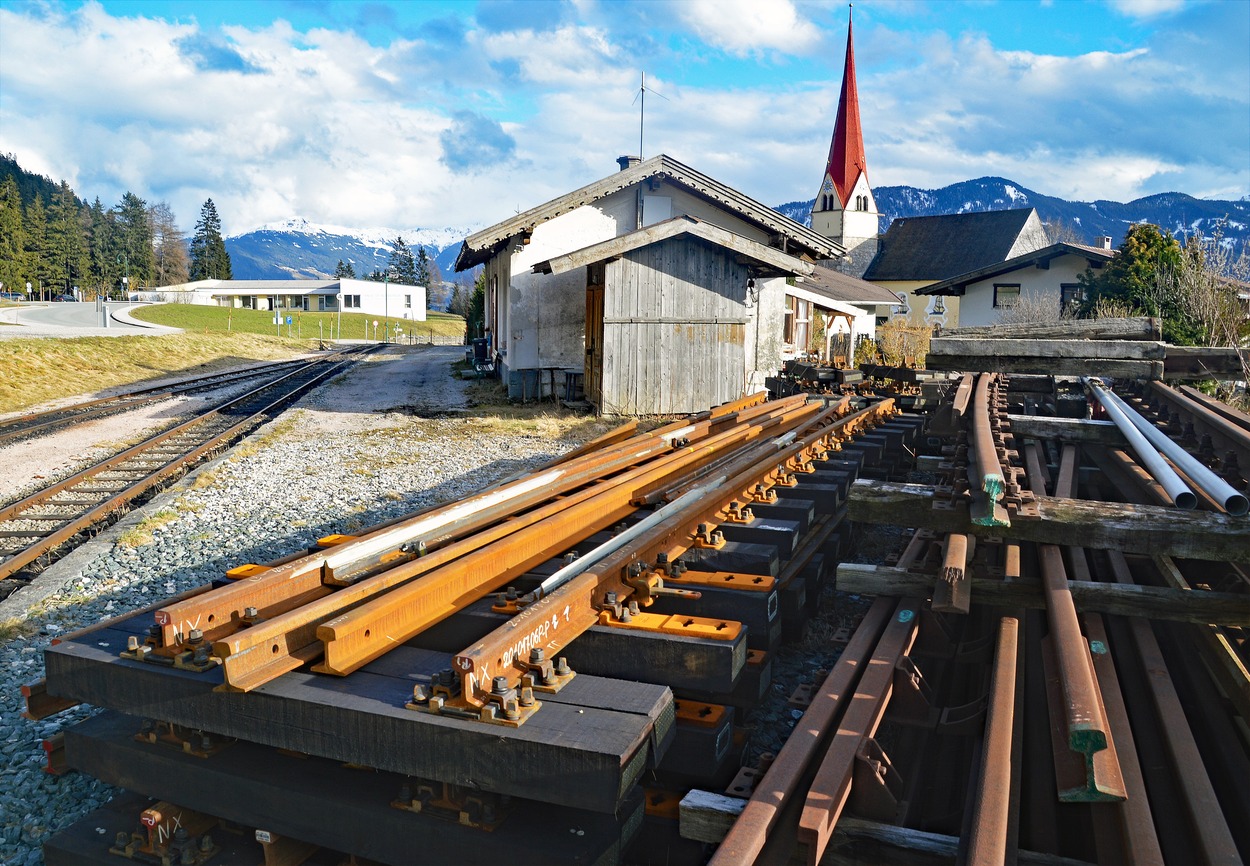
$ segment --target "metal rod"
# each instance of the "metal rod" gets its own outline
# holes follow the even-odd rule
[[[1000,622],[986,722],[978,791],[967,862],[971,866],[994,866],[1005,862],[1010,814],[1011,789],[1013,770],[1012,753],[1018,645],[1018,619],[1005,617]]]
[[[1164,489],[1175,506],[1184,510],[1194,509],[1198,499],[1162,456],[1159,448],[1154,447],[1128,414],[1132,410],[1109,398],[1107,390],[1091,379],[1087,383],[1094,395],[1125,438],[1142,465]]]
[[[1230,515],[1243,516],[1250,512],[1250,499],[1239,492],[1143,418],[1117,395],[1091,380],[1087,380],[1105,407],[1108,400],[1122,409],[1133,424],[1154,447],[1169,459],[1197,485],[1222,504]]]

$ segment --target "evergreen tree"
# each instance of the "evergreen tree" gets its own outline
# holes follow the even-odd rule
[[[221,233],[221,221],[213,201],[209,197],[202,208],[191,243],[191,259],[190,276],[192,281],[207,279],[233,279],[230,258]]]
[[[46,290],[51,284],[51,275],[47,259],[47,224],[46,213],[41,196],[37,195],[26,209],[24,222],[25,230],[25,274],[23,282],[31,282],[31,297],[42,298],[50,296]]]
[[[427,254],[424,247],[420,247],[416,258],[414,280],[414,284],[428,288],[431,283],[431,267],[432,263]]]
[[[484,335],[485,313],[485,291],[486,279],[484,270],[476,278],[470,300],[469,309],[466,319],[467,332],[471,337]]]
[[[417,273],[413,255],[403,238],[399,236],[392,243],[392,251],[388,260],[387,271],[391,280],[406,285],[421,285],[416,282]]]
[[[51,276],[51,283],[57,293],[71,294],[76,286],[85,281],[88,269],[88,261],[79,214],[79,202],[68,184],[62,181],[56,192],[47,214],[46,250]]]
[[[149,218],[146,201],[128,191],[115,210],[116,233],[115,237],[122,266],[122,276],[128,277],[126,288],[131,291],[141,286],[152,286],[155,270],[155,256],[152,227]]]
[[[89,209],[89,225],[87,241],[88,259],[88,283],[97,295],[106,295],[110,288],[120,283],[120,266],[116,263],[117,255],[114,234],[115,225],[111,214],[105,211],[98,196]]]
[[[350,262],[345,262],[339,258],[334,274],[334,278],[338,280],[347,279],[356,279],[354,268]]]
[[[177,285],[189,281],[189,265],[184,234],[177,225],[175,216],[170,205],[166,202],[160,202],[150,207],[149,220],[153,228],[155,263],[154,283],[158,286]]]
[[[25,235],[19,188],[11,175],[0,184],[0,281],[3,285],[3,290],[24,293],[27,269],[26,262]]]
[[[1081,314],[1092,315],[1108,307],[1132,315],[1161,317],[1164,340],[1169,343],[1191,345],[1201,338],[1201,330],[1187,313],[1180,299],[1165,289],[1163,275],[1181,266],[1181,246],[1171,234],[1149,224],[1134,224],[1128,231],[1115,256],[1097,272],[1087,269],[1079,278],[1084,297]]]

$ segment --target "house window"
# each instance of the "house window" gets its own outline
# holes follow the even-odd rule
[[[786,305],[783,332],[783,341],[787,343],[793,344],[794,340],[795,316],[795,306],[797,299],[793,296],[787,295],[785,299]]]
[[[1018,284],[996,284],[994,286],[994,297],[993,304],[994,308],[1004,309],[1015,307],[1019,299],[1021,286]]]
[[[361,295],[357,294],[355,295],[343,295],[343,306],[345,309],[352,308],[361,308]]]
[[[404,307],[410,309],[412,305],[411,298],[411,294],[404,294]]]
[[[1060,287],[1060,306],[1061,312],[1067,312],[1072,310],[1083,301],[1083,293],[1080,285],[1076,283],[1063,283]]]

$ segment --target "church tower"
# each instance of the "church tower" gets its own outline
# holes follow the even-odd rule
[[[841,264],[841,269],[857,277],[861,276],[878,250],[879,214],[868,182],[856,83],[851,23],[848,15],[848,33],[843,80],[833,135],[824,176],[811,213],[811,226],[815,231],[847,248],[849,260]]]

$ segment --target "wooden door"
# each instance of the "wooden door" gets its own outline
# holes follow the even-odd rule
[[[605,267],[601,263],[587,267],[586,319],[585,324],[585,358],[583,387],[586,399],[597,406],[601,405],[602,389],[604,327],[604,297]]]

